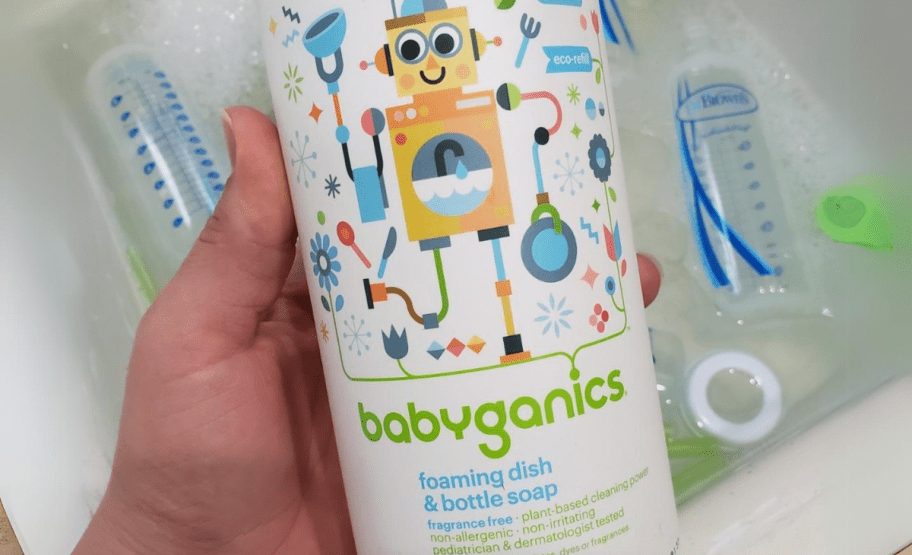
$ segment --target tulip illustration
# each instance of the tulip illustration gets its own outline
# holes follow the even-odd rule
[[[408,354],[408,348],[407,330],[403,329],[400,335],[393,326],[391,326],[389,335],[385,332],[381,332],[385,351],[392,359],[401,360]]]

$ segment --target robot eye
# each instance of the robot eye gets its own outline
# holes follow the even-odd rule
[[[396,51],[397,55],[401,61],[407,64],[415,64],[420,62],[426,57],[428,50],[427,38],[421,33],[415,30],[407,30],[398,36],[396,43]]]
[[[458,28],[450,24],[441,24],[434,29],[431,35],[431,45],[435,53],[441,57],[448,58],[458,54],[462,46],[462,35]]]

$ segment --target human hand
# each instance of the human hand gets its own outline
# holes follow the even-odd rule
[[[303,266],[295,247],[297,236],[277,129],[266,117],[251,109],[239,107],[226,111],[226,133],[234,171],[217,208],[179,272],[150,308],[138,329],[129,369],[119,437],[109,486],[101,504],[73,555],[127,555],[268,554],[347,555],[355,553]],[[660,272],[650,259],[639,257],[645,299],[650,303],[659,290]]]

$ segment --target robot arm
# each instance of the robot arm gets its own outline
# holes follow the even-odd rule
[[[537,184],[536,207],[532,212],[531,225],[524,235],[521,253],[524,265],[533,277],[548,283],[555,283],[563,280],[571,273],[576,263],[577,251],[575,238],[570,227],[563,221],[557,208],[550,202],[550,198],[544,187],[540,159],[540,150],[561,127],[563,116],[559,102],[553,94],[545,91],[522,93],[516,85],[506,83],[499,87],[496,95],[498,104],[504,109],[509,111],[516,110],[523,100],[547,99],[554,105],[556,112],[555,122],[550,128],[539,127],[535,130],[532,152]],[[544,244],[554,245],[554,248],[540,249],[536,250],[533,246],[537,242]],[[556,253],[565,253],[562,258]]]
[[[377,166],[377,171],[378,177],[382,176],[384,167],[384,162],[381,149],[381,146],[378,134],[373,134],[373,141]]]
[[[351,163],[350,155],[347,142],[342,142],[341,144],[345,163],[346,171],[350,179],[354,180],[354,174]],[[337,137],[338,139],[338,132]]]
[[[553,94],[546,91],[537,91],[526,93],[522,93],[516,85],[509,83],[505,83],[498,88],[496,96],[498,104],[505,110],[510,111],[517,109],[524,100],[547,99],[554,105],[556,112],[556,120],[552,127],[548,128],[539,128],[545,130],[549,136],[554,135],[561,127],[563,118],[562,109],[558,100]],[[548,142],[542,143],[539,139],[539,130],[536,130],[536,142],[540,144],[545,144]]]
[[[372,137],[375,155],[377,176],[381,177],[383,173],[384,163],[379,135],[384,131],[386,122],[383,114],[378,109],[372,108],[367,110],[362,114],[361,123],[363,131],[368,135]],[[350,132],[347,126],[341,124],[337,127],[336,134],[336,139],[341,144],[342,148],[347,172],[350,178],[354,180],[354,172],[352,167],[350,153],[348,147],[348,143],[350,139]],[[342,121],[341,114],[337,106],[337,121]]]
[[[353,168],[348,143],[350,139],[350,130],[344,125],[341,115],[341,110],[337,107],[337,120],[339,124],[336,130],[336,139],[341,144],[347,174],[354,184],[362,223],[385,220],[385,209],[389,207],[389,203],[383,178],[384,162],[380,140],[379,136],[385,128],[386,122],[383,114],[380,110],[372,108],[365,111],[361,118],[361,125],[364,132],[372,138],[374,149],[376,165]]]
[[[558,100],[554,95],[546,91],[536,91],[528,93],[522,93],[516,85],[509,83],[505,83],[498,88],[496,96],[499,106],[505,110],[510,111],[517,109],[524,100],[547,99],[554,105],[556,112],[556,121],[550,128],[542,127],[537,128],[534,133],[533,154],[533,161],[536,173],[539,204],[547,203],[547,194],[544,189],[544,185],[542,177],[539,151],[541,146],[547,145],[551,137],[560,129],[563,119],[562,109]]]

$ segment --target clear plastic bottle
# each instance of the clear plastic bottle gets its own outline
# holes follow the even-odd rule
[[[751,89],[750,80],[733,59],[715,50],[710,31],[702,21],[692,17],[685,21],[686,59],[673,71],[674,125],[679,142],[685,196],[703,270],[720,309],[733,316],[742,317],[762,312],[793,310],[806,289],[806,276],[796,239],[788,220],[786,206],[762,125],[762,105]]]
[[[224,147],[208,135],[190,99],[183,95],[179,86],[146,49],[132,45],[124,45],[113,49],[98,59],[88,75],[86,86],[100,123],[109,131],[110,143],[119,158],[118,179],[111,182],[119,219],[131,244],[128,254],[132,268],[148,301],[171,279],[189,251],[221,196],[230,168]]]

